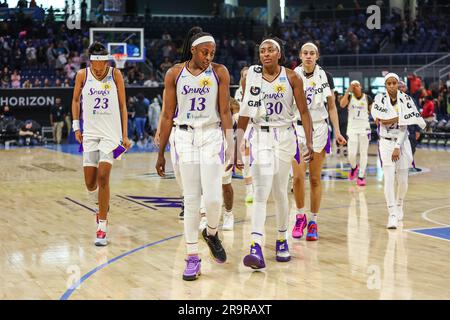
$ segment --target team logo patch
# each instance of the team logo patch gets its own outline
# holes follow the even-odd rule
[[[284,85],[280,83],[279,83],[275,85],[274,88],[274,89],[276,93],[284,93],[286,92],[286,88],[285,85]]]
[[[200,87],[211,87],[212,83],[211,78],[207,77],[205,77],[200,80]]]
[[[105,83],[104,82],[102,86],[103,90],[110,90],[111,88],[111,84],[108,82]]]
[[[255,66],[253,70],[254,70],[255,73],[262,73],[262,66]]]
[[[259,87],[252,86],[250,89],[250,93],[253,95],[256,95],[260,94],[261,90]]]
[[[313,88],[315,87],[315,82],[312,80],[310,80],[310,82],[309,86]]]

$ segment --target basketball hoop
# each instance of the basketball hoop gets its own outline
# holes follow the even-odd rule
[[[116,68],[121,69],[123,69],[125,65],[127,58],[127,54],[119,53],[112,55],[115,63]]]

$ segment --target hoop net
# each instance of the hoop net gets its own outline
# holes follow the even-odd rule
[[[115,63],[115,65],[118,69],[122,69],[126,66],[125,65],[127,58],[127,54],[119,53],[115,54],[113,54],[113,59]]]

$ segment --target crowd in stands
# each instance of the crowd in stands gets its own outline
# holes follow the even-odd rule
[[[54,17],[49,13],[44,21],[38,22],[26,17],[17,15],[9,21],[0,22],[0,66],[7,66],[0,71],[1,87],[5,88],[59,86],[72,86],[76,72],[88,62],[87,49],[89,45],[88,27],[96,26],[94,22],[85,22],[80,30],[68,30],[65,22],[56,22]],[[398,52],[442,51],[448,52],[450,43],[449,36],[448,17],[431,14],[418,18],[414,21],[404,20],[395,15],[385,21],[380,30],[368,30],[366,26],[366,15],[360,14],[345,20],[325,21],[305,19],[299,23],[281,23],[275,19],[269,32],[282,38],[286,43],[286,54],[289,67],[295,67],[298,63],[298,51],[301,44],[313,40],[319,45],[322,55],[378,53],[383,40],[389,40]],[[250,23],[239,20],[241,24],[248,23],[249,28],[234,32],[220,29],[220,25],[214,25],[206,18],[200,19],[180,18],[169,20],[158,17],[149,17],[141,22],[146,26],[152,26],[154,20],[171,31],[161,31],[158,36],[153,32],[146,32],[145,43],[147,58],[152,68],[151,72],[134,63],[128,63],[124,74],[127,85],[135,85],[156,86],[161,84],[162,77],[171,66],[180,60],[184,34],[172,30],[188,30],[194,21],[217,37],[217,45],[215,61],[226,65],[230,71],[233,83],[237,83],[241,66],[250,64],[255,61],[256,44],[260,40],[253,37]],[[214,31],[209,30],[213,25]],[[427,45],[423,46],[426,39]]]

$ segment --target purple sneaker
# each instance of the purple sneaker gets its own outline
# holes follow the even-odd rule
[[[190,281],[196,280],[200,275],[201,273],[201,260],[198,255],[192,255],[187,257],[189,258],[185,260],[187,263],[186,269],[184,271],[183,276],[183,280]]]
[[[243,260],[244,265],[253,269],[260,269],[265,268],[265,263],[261,248],[259,244],[253,242],[250,248],[250,254],[245,256]]]
[[[276,243],[276,261],[281,262],[287,262],[291,260],[291,255],[290,257],[289,250],[287,240],[277,240]]]

